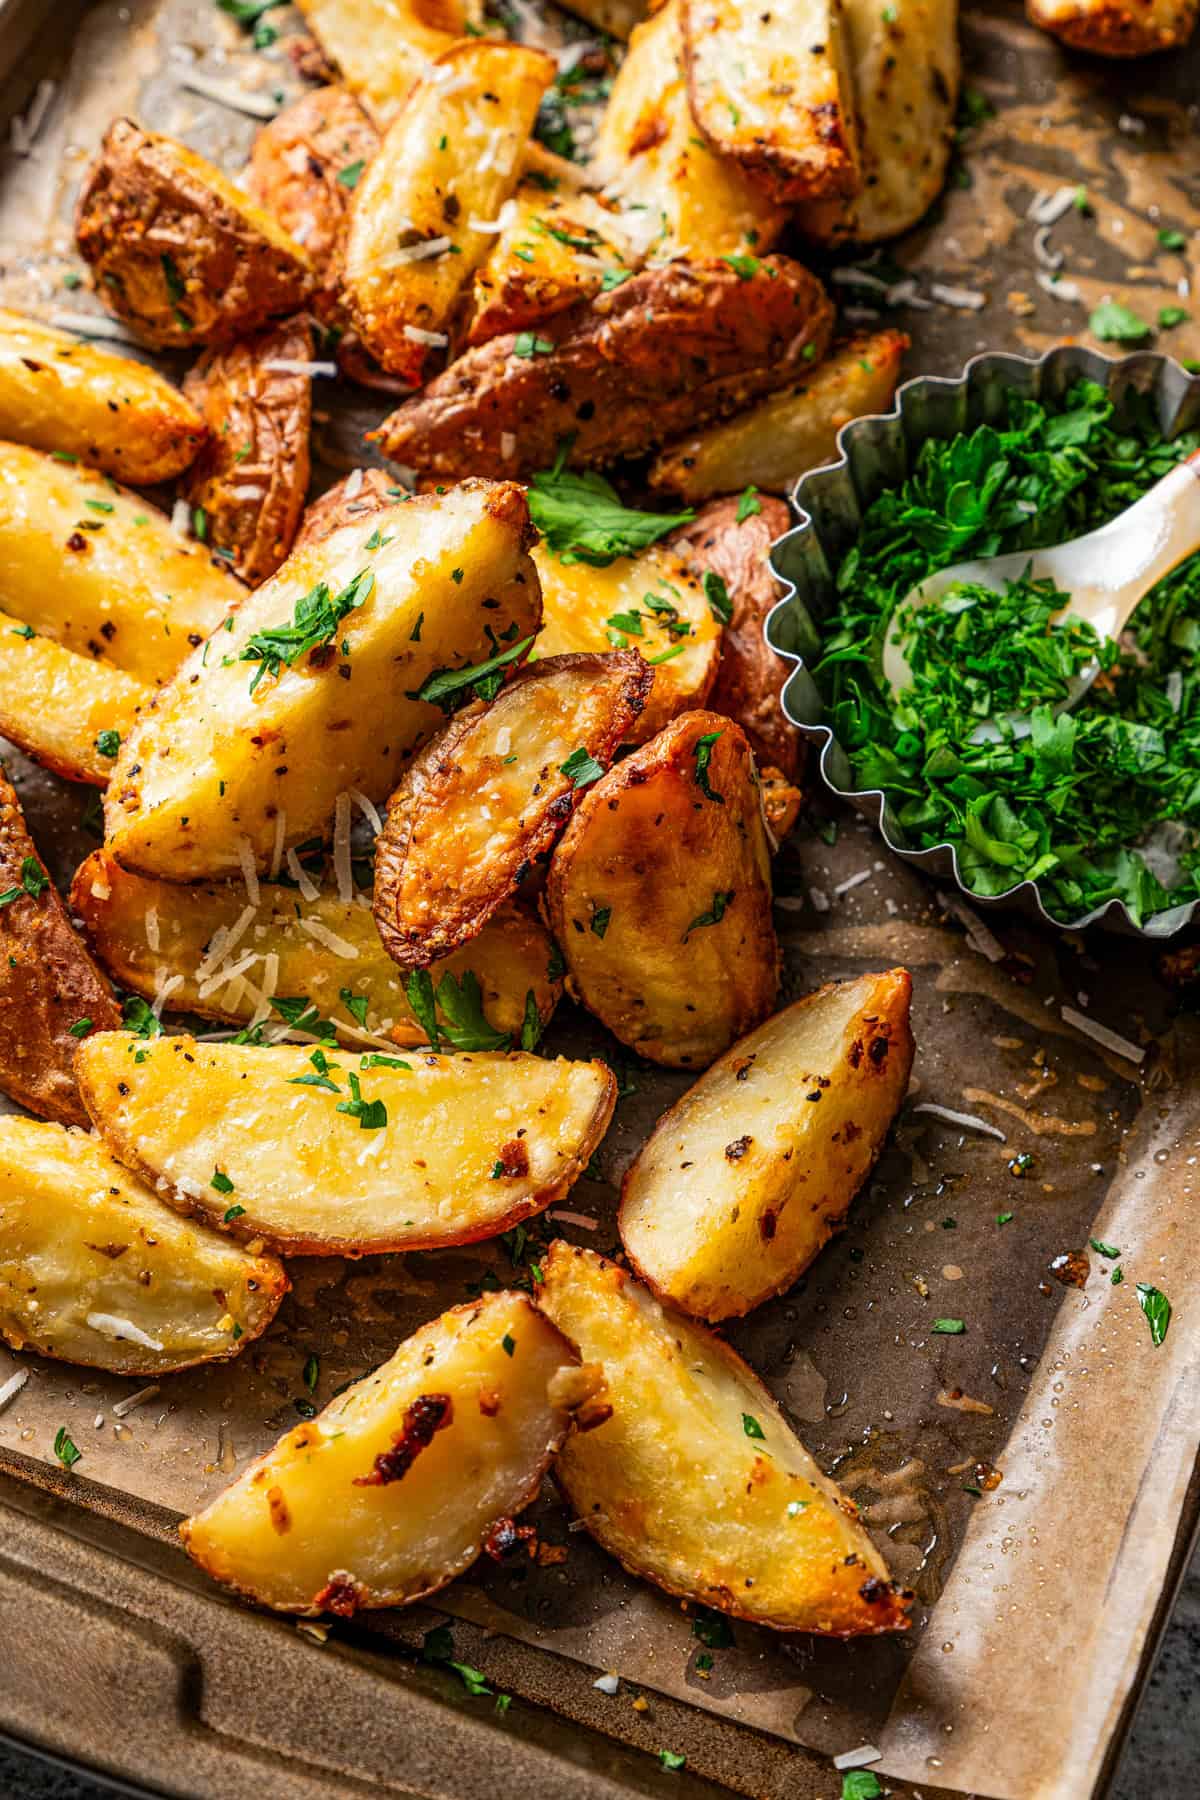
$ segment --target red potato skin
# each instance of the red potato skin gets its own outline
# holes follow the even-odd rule
[[[344,241],[353,189],[337,177],[356,162],[369,162],[379,145],[379,133],[356,99],[345,89],[331,84],[306,92],[257,132],[250,162],[248,189],[253,199],[294,235],[297,231],[322,285],[315,301],[319,312],[336,312],[337,262]]]

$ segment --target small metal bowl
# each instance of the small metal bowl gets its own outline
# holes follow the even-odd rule
[[[947,842],[924,850],[913,849],[881,790],[856,790],[850,760],[823,717],[823,701],[807,666],[820,655],[821,623],[834,603],[834,571],[858,537],[864,512],[882,491],[903,481],[926,439],[945,439],[985,423],[1002,424],[1007,418],[1006,395],[1012,390],[1057,406],[1074,383],[1084,378],[1103,386],[1118,405],[1130,390],[1152,397],[1164,435],[1200,426],[1200,381],[1164,354],[1140,353],[1115,360],[1083,347],[1063,346],[1035,360],[1008,353],[984,353],[971,360],[958,378],[919,376],[900,386],[892,412],[855,419],[838,433],[839,460],[802,476],[790,498],[801,521],[772,548],[772,568],[787,591],[766,620],[768,644],[796,666],[781,695],[785,716],[819,751],[819,769],[829,789],[873,822],[894,854],[942,881],[953,880],[975,908],[1014,908],[1061,930],[1093,925],[1154,940],[1168,939],[1190,923],[1200,902],[1180,904],[1137,926],[1123,902],[1115,899],[1071,921],[1048,914],[1035,882],[1024,880],[998,896],[979,896],[961,880],[955,848]]]

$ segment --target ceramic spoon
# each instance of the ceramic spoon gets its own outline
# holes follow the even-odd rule
[[[1006,583],[1028,574],[1033,581],[1048,580],[1072,598],[1053,623],[1074,619],[1091,625],[1100,639],[1116,639],[1143,597],[1166,575],[1200,547],[1200,454],[1199,450],[1171,470],[1129,508],[1098,529],[1058,546],[964,562],[934,573],[910,592],[893,613],[883,647],[882,668],[885,681],[895,695],[913,683],[899,622],[902,611],[938,602],[952,587],[965,582],[1003,592]],[[1067,696],[1054,707],[1059,712],[1075,707],[1100,671],[1094,659],[1073,678]],[[1009,735],[1027,736],[1032,727],[1029,719],[1011,715],[1003,722]],[[995,721],[985,721],[973,734],[973,741],[995,740],[1003,735]]]

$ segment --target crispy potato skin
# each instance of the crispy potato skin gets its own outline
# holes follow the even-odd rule
[[[107,980],[78,936],[30,838],[15,789],[0,765],[0,893],[18,889],[18,897],[0,908],[0,1089],[41,1117],[64,1124],[86,1124],[88,1117],[79,1096],[72,1068],[80,1040],[69,1028],[87,1018],[99,1032],[117,1027],[121,1016]],[[38,895],[22,891],[25,862],[30,859],[47,883]]]
[[[337,267],[348,223],[352,185],[338,177],[358,163],[368,163],[380,144],[378,131],[352,94],[340,86],[328,85],[305,92],[257,132],[252,150],[248,186],[252,199],[301,244],[322,285],[315,301],[321,314],[336,311]]]
[[[314,1616],[327,1610],[345,1618],[368,1608],[408,1605],[437,1591],[476,1560],[495,1524],[521,1512],[535,1497],[552,1458],[600,1379],[598,1371],[580,1369],[575,1351],[554,1325],[519,1294],[500,1291],[444,1313],[402,1344],[390,1360],[336,1397],[319,1416],[292,1429],[203,1511],[180,1526],[187,1552],[215,1579],[278,1611]]]
[[[294,320],[220,350],[209,350],[186,378],[185,391],[203,415],[210,433],[207,445],[190,472],[186,494],[192,506],[203,509],[213,549],[231,551],[236,572],[251,586],[258,586],[282,565],[295,537],[310,478],[311,376],[296,370],[271,369],[271,362],[307,363],[313,358],[313,331],[307,320]]]
[[[97,292],[111,311],[157,348],[184,348],[228,342],[267,323],[271,318],[301,310],[313,292],[314,282],[304,251],[270,216],[244,197],[214,166],[174,140],[144,131],[129,119],[117,119],[106,134],[99,155],[85,175],[76,210],[75,229],[78,248],[95,273]]]
[[[461,0],[298,0],[299,8],[329,62],[379,125],[387,123],[402,105],[430,61],[466,34],[466,25],[473,17],[473,8]]]
[[[1200,6],[1195,0],[1106,0],[1027,0],[1027,13],[1031,23],[1055,35],[1070,47],[1116,58],[1138,56],[1170,49],[1187,43],[1194,29]]]
[[[626,41],[646,14],[645,0],[571,0],[566,9],[608,35]]]
[[[281,1264],[272,1256],[254,1255],[214,1232],[180,1220],[158,1197],[112,1158],[97,1138],[50,1124],[9,1116],[0,1119],[0,1335],[12,1347],[123,1375],[153,1376],[236,1356],[267,1329],[290,1285]],[[99,1314],[128,1322],[159,1344],[158,1350],[88,1323]]]
[[[627,1272],[593,1252],[558,1240],[549,1249],[536,1301],[586,1358],[603,1364],[613,1413],[599,1428],[567,1440],[559,1456],[555,1475],[583,1525],[625,1568],[671,1593],[778,1630],[847,1637],[906,1629],[911,1595],[893,1583],[849,1499],[820,1471],[757,1376],[722,1338],[663,1306]],[[758,1424],[762,1444],[747,1435],[747,1416]]]
[[[500,468],[518,477],[552,465],[559,441],[574,434],[571,462],[590,467],[647,452],[672,435],[743,408],[760,395],[787,383],[828,343],[833,309],[815,277],[790,259],[768,256],[746,280],[724,262],[676,263],[644,270],[607,294],[545,322],[539,334],[555,345],[552,354],[517,355],[515,337],[506,336],[469,351],[370,435],[387,455],[430,476],[451,477]]]
[[[600,293],[605,273],[622,270],[625,256],[616,248],[614,226],[604,208],[590,195],[578,191],[548,192],[539,181],[522,180],[511,201],[516,213],[497,238],[495,247],[475,274],[469,320],[462,335],[467,345],[476,345],[540,322]]]
[[[398,499],[404,499],[405,491],[382,468],[365,467],[354,471],[313,500],[305,509],[293,548],[297,550],[314,546],[322,542],[344,526],[361,522],[386,509]],[[356,489],[353,493],[346,492],[351,481]]]
[[[219,931],[231,934],[243,916],[247,898],[243,883],[187,884],[150,880],[123,870],[104,850],[97,850],[77,870],[69,901],[102,963],[122,985],[150,999],[157,993],[162,969],[182,980],[172,993],[172,1005],[183,1011],[244,1024],[254,1015],[261,993],[261,966],[231,980],[219,980],[220,956],[205,981],[197,974]],[[225,954],[225,966],[236,966],[252,944],[260,962],[270,955],[278,956],[276,993],[306,996],[348,1043],[362,1045],[364,1034],[342,998],[343,990],[367,1001],[366,1030],[406,1046],[425,1044],[426,1036],[405,995],[403,977],[384,950],[370,913],[355,901],[339,901],[327,872],[322,894],[308,902],[293,888],[261,882],[258,912]],[[532,993],[542,1024],[549,1022],[562,987],[547,976],[553,944],[538,918],[523,909],[507,905],[461,950],[432,967],[435,987],[445,973],[473,973],[480,986],[483,1014],[493,1029],[519,1037],[527,996]],[[352,962],[333,953],[304,929],[316,923],[358,950]]]
[[[44,767],[65,779],[105,787],[110,777],[115,759],[100,752],[99,733],[114,730],[123,739],[133,727],[138,708],[149,704],[152,689],[103,660],[81,655],[42,635],[25,636],[29,628],[8,615],[0,612],[0,734]]]
[[[16,313],[0,310],[0,438],[76,457],[130,483],[149,485],[178,476],[193,460],[206,436],[204,422],[189,401],[158,373],[130,357],[114,354]]]
[[[902,359],[911,342],[903,332],[888,330],[856,336],[834,349],[812,372],[791,386],[770,395],[746,411],[668,445],[655,460],[649,475],[650,486],[671,491],[692,503],[752,486],[777,494],[788,494],[801,474],[834,458],[838,433],[852,418],[889,410],[899,377]]]
[[[376,841],[374,916],[384,948],[403,967],[424,967],[472,939],[535,864],[545,861],[583,792],[561,766],[580,749],[606,768],[640,713],[652,683],[652,670],[634,653],[545,657],[520,669],[492,703],[465,707],[408,767],[389,804],[385,830]]]
[[[625,1176],[620,1216],[621,1236],[633,1267],[663,1300],[712,1322],[740,1316],[791,1286],[843,1222],[854,1196],[871,1170],[907,1088],[913,1060],[909,973],[901,969],[822,989],[785,1009],[731,1048],[662,1118]]]
[[[149,1181],[176,1209],[288,1255],[357,1255],[444,1247],[487,1239],[544,1210],[565,1194],[584,1171],[612,1116],[617,1084],[606,1064],[493,1052],[451,1056],[413,1052],[400,1070],[374,1065],[360,1076],[365,1102],[383,1101],[388,1122],[366,1133],[357,1118],[337,1110],[353,1096],[342,1064],[331,1071],[332,1089],[317,1086],[309,1046],[257,1047],[197,1042],[181,1035],[146,1042],[113,1030],[85,1039],[76,1060],[75,1073],[89,1114],[114,1154]],[[229,1199],[211,1187],[214,1166],[227,1173],[244,1213],[226,1223]]]
[[[552,858],[544,899],[549,923],[568,963],[570,990],[623,1042],[651,1061],[677,1067],[705,1067],[766,1015],[774,1002],[779,978],[779,952],[772,925],[769,847],[749,742],[739,726],[712,712],[687,712],[589,788]],[[719,800],[707,796],[697,776],[700,741],[710,737],[707,783]]]

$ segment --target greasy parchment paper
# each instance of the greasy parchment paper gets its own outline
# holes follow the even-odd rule
[[[914,972],[917,1057],[913,1096],[845,1232],[794,1290],[730,1331],[820,1460],[858,1500],[895,1573],[917,1589],[913,1629],[905,1638],[844,1645],[782,1638],[739,1624],[706,1673],[679,1605],[629,1578],[579,1532],[549,1489],[536,1512],[549,1555],[536,1565],[478,1567],[439,1599],[444,1611],[825,1753],[877,1743],[888,1775],[1012,1800],[1092,1792],[1155,1619],[1200,1441],[1200,1273],[1188,1253],[1200,1219],[1194,1176],[1200,1124],[1197,1047],[1185,1026],[1166,1031],[1170,1008],[1148,950],[1127,940],[1069,938],[1002,921],[982,936],[914,874],[889,860],[861,820],[842,819],[836,844],[803,829],[778,859],[777,880],[788,997],[827,980],[902,961]],[[1127,72],[1076,64],[1007,13],[972,12],[965,27],[968,59],[999,111],[976,135],[973,190],[951,189],[942,216],[899,251],[912,270],[987,290],[986,313],[916,312],[912,368],[954,372],[977,348],[1043,347],[1084,319],[1035,287],[1024,215],[1032,194],[1081,178],[1104,203],[1088,239],[1074,217],[1070,272],[1091,299],[1112,290],[1150,314],[1173,297],[1162,269],[1135,273],[1152,252],[1156,218],[1196,229],[1197,124],[1183,103],[1197,88],[1198,56]],[[320,1357],[316,1403],[391,1353],[398,1339],[492,1273],[503,1283],[518,1274],[499,1243],[438,1255],[292,1263],[293,1290],[272,1333],[231,1366],[174,1377],[121,1421],[112,1408],[139,1385],[26,1357],[33,1378],[0,1419],[0,1463],[20,1473],[52,1461],[54,1432],[64,1424],[83,1452],[80,1476],[181,1513],[195,1509],[295,1420],[306,1357]],[[7,158],[0,194],[0,302],[47,315],[93,305],[60,281],[74,267],[68,211],[81,168],[111,117],[124,109],[238,169],[253,137],[254,121],[180,88],[187,67],[271,93],[299,86],[281,46],[259,58],[229,19],[201,0],[92,8],[62,50],[61,79],[32,156]],[[613,1250],[615,1184],[656,1118],[688,1080],[620,1060],[628,1088],[590,1178],[538,1230]],[[61,880],[89,848],[81,795],[12,757],[35,837]],[[317,447],[328,472],[354,466],[359,431],[385,409],[318,388]],[[549,1052],[620,1054],[592,1022],[564,1005],[545,1045]],[[1063,1024],[1065,1002],[1147,1045],[1140,1068]],[[1084,1289],[1060,1285],[1049,1265],[1094,1238],[1121,1249],[1122,1285],[1094,1250]],[[1175,1307],[1167,1342],[1155,1350],[1137,1302],[1136,1282],[1157,1284]],[[913,1108],[928,1100],[990,1120],[1004,1139],[959,1130]],[[401,1639],[415,1628],[400,1614],[365,1623]],[[1200,355],[1200,328],[1190,325],[1170,347]],[[963,1318],[963,1336],[931,1334],[933,1320]],[[0,1350],[0,1381],[18,1360]]]

